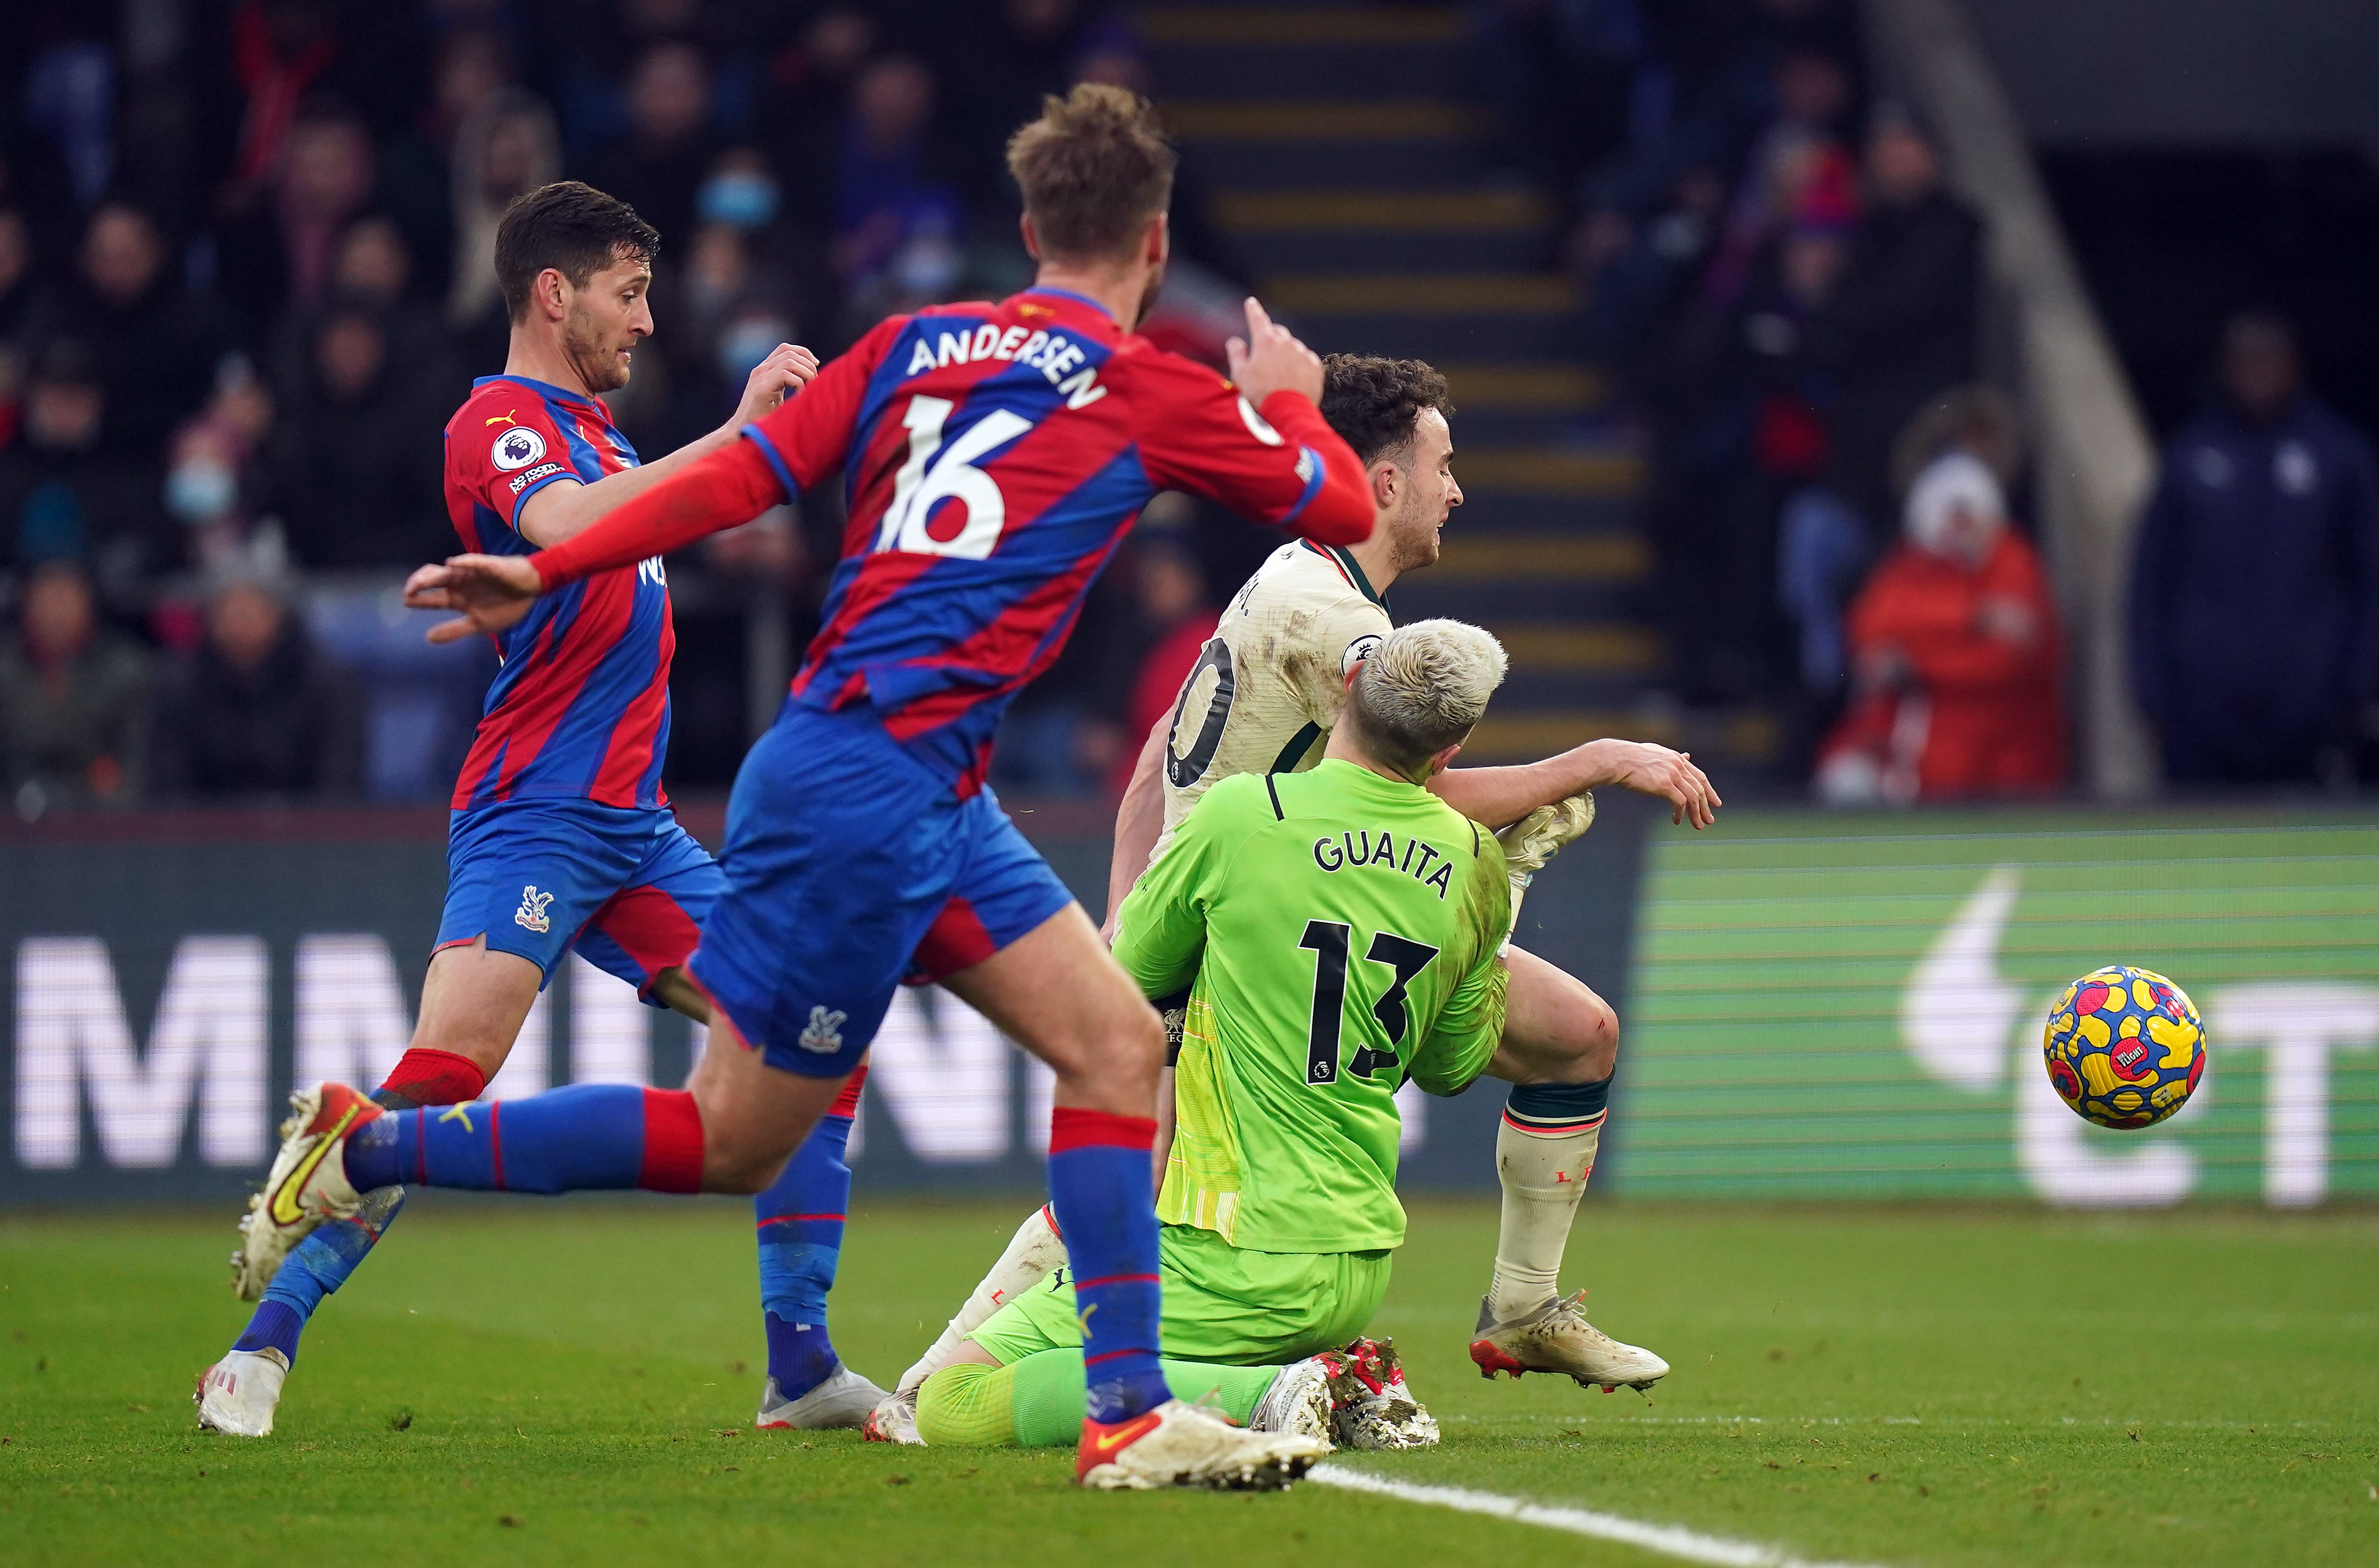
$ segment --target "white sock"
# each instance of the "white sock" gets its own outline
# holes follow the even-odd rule
[[[1605,1114],[1599,1111],[1587,1120],[1541,1120],[1507,1109],[1497,1132],[1497,1165],[1503,1194],[1499,1236],[1488,1307],[1496,1322],[1508,1322],[1536,1311],[1556,1297],[1562,1261],[1576,1208],[1595,1160]]]
[[[1035,1211],[1018,1229],[1004,1251],[933,1345],[900,1379],[896,1391],[906,1393],[921,1386],[927,1378],[951,1362],[960,1343],[1000,1308],[1067,1261],[1067,1251],[1045,1206]]]

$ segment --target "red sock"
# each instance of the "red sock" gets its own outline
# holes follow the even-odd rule
[[[474,1101],[487,1085],[487,1076],[471,1057],[431,1048],[409,1047],[380,1088],[399,1094],[421,1105],[448,1105]]]
[[[862,1089],[868,1074],[868,1066],[863,1062],[851,1072],[827,1114],[833,1116],[852,1117],[856,1116]]]
[[[646,1190],[688,1194],[701,1191],[705,1139],[700,1114],[690,1091],[643,1090],[644,1141],[637,1187]]]

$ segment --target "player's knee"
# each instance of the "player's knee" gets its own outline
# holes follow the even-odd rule
[[[771,1155],[767,1151],[753,1145],[706,1140],[703,1182],[705,1191],[731,1195],[755,1195],[770,1188],[781,1174],[790,1156],[780,1152]]]
[[[1157,1077],[1165,1060],[1165,1036],[1162,1019],[1148,1003],[1133,995],[1126,1004],[1100,1009],[1084,1018],[1080,1028],[1053,1042],[1045,1058],[1060,1078],[1102,1107],[1135,1115],[1147,1115],[1146,1109],[1133,1109],[1153,1103]]]
[[[1620,1028],[1615,1010],[1598,995],[1594,999],[1593,1018],[1589,1031],[1586,1062],[1590,1070],[1586,1074],[1588,1082],[1610,1077],[1614,1072],[1619,1047]]]
[[[1554,1036],[1564,1069],[1563,1081],[1593,1082],[1611,1077],[1615,1068],[1620,1029],[1614,1009],[1600,996],[1580,987],[1580,994],[1565,1001]]]

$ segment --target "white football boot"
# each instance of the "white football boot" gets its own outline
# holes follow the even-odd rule
[[[860,1428],[864,1441],[926,1446],[916,1422],[921,1386],[885,1394],[866,1416]]]
[[[1670,1370],[1669,1364],[1652,1352],[1614,1340],[1588,1322],[1583,1309],[1585,1291],[1571,1298],[1556,1297],[1536,1311],[1508,1322],[1496,1323],[1484,1297],[1469,1356],[1490,1381],[1499,1372],[1509,1372],[1516,1380],[1528,1371],[1541,1371],[1568,1375],[1583,1387],[1601,1386],[1607,1393],[1623,1385],[1647,1391]]]
[[[235,1292],[242,1300],[258,1300],[292,1248],[325,1219],[352,1217],[362,1199],[346,1178],[344,1163],[344,1140],[355,1129],[385,1113],[356,1089],[325,1082],[291,1094],[291,1115],[280,1126],[282,1143],[263,1189],[249,1200],[248,1211],[240,1223],[242,1248],[232,1255]]]
[[[1078,1451],[1077,1482],[1091,1490],[1153,1490],[1174,1488],[1265,1490],[1287,1488],[1327,1452],[1322,1440],[1302,1434],[1263,1432],[1238,1427],[1216,1413],[1176,1398],[1127,1420],[1108,1425],[1086,1420]]]
[[[758,1429],[824,1429],[861,1428],[877,1403],[887,1397],[883,1389],[844,1365],[839,1365],[833,1374],[798,1399],[785,1400],[774,1377],[767,1378],[755,1425]]]
[[[272,1433],[275,1409],[291,1365],[278,1349],[269,1346],[254,1352],[233,1350],[204,1373],[193,1392],[199,1425],[206,1429],[234,1436],[261,1438]]]
[[[1345,1374],[1344,1357],[1337,1353],[1328,1352],[1283,1367],[1250,1416],[1249,1430],[1309,1437],[1322,1443],[1326,1451],[1336,1446],[1332,1419],[1334,1405],[1332,1390],[1334,1380]]]
[[[1441,1441],[1438,1422],[1411,1393],[1392,1339],[1365,1339],[1357,1340],[1333,1357],[1341,1368],[1330,1384],[1333,1400],[1332,1424],[1337,1442],[1350,1449],[1378,1451],[1433,1446]]]

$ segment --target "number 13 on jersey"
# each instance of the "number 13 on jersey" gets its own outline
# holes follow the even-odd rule
[[[1332,1084],[1338,1080],[1346,1007],[1352,927],[1345,923],[1315,919],[1308,922],[1298,947],[1317,953],[1306,1078],[1308,1085]],[[1365,955],[1367,961],[1391,970],[1394,979],[1370,1011],[1385,1036],[1390,1049],[1383,1051],[1360,1043],[1346,1067],[1350,1075],[1368,1078],[1383,1070],[1396,1072],[1401,1065],[1394,1048],[1402,1043],[1409,1027],[1406,995],[1411,983],[1440,950],[1384,931],[1376,933]]]

